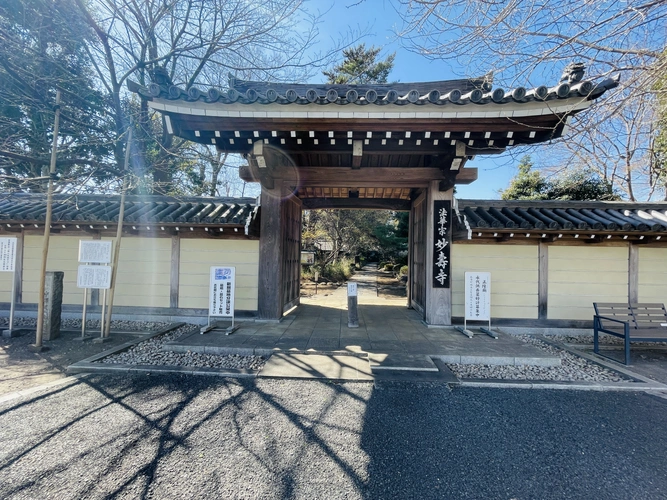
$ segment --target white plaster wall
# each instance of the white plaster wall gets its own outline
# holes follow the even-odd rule
[[[491,273],[491,316],[499,318],[521,318],[536,319],[538,315],[538,245],[489,245],[459,244],[454,243],[452,247],[452,316],[464,317],[464,272],[469,271],[483,271]]]
[[[259,240],[247,240],[181,239],[180,246],[179,291],[179,307],[190,308],[208,308],[209,279],[211,266],[234,266],[236,270],[235,310],[243,310],[256,311],[258,307],[258,284]]]
[[[660,303],[667,303],[667,248],[653,248],[639,247],[639,281],[638,298],[639,302]]]
[[[593,302],[628,302],[628,247],[570,246],[549,246],[548,319],[559,319],[593,320]]]

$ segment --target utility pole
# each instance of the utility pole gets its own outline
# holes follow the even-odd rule
[[[47,196],[47,207],[45,219],[40,280],[40,285],[38,299],[38,312],[35,344],[30,346],[31,350],[38,352],[46,349],[42,345],[43,330],[44,324],[44,302],[46,271],[49,245],[50,229],[52,218],[52,210],[54,181],[56,173],[57,143],[58,139],[59,127],[61,93],[59,89],[56,94],[55,114],[53,136],[53,140],[51,156]]]

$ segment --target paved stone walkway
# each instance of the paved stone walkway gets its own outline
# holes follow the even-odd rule
[[[331,293],[302,298],[301,305],[284,317],[280,323],[245,322],[232,336],[213,331],[203,335],[195,333],[171,342],[167,349],[181,352],[189,351],[223,354],[231,353],[269,355],[276,350],[298,352],[329,352],[344,351],[354,353],[399,353],[435,356],[448,363],[523,364],[550,366],[561,363],[559,359],[501,332],[498,340],[482,335],[469,339],[453,328],[430,328],[424,324],[420,313],[406,307],[406,299],[378,297],[376,291],[376,269],[368,267],[354,275],[353,281],[358,282],[359,328],[347,327],[347,294],[345,285]]]

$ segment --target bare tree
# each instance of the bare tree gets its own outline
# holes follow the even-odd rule
[[[563,158],[560,149],[561,165],[580,162],[609,177],[631,199],[646,198],[666,188],[656,180],[660,175],[651,153],[656,133],[656,111],[665,91],[657,82],[667,73],[667,59],[664,55],[667,39],[667,3],[663,0],[647,0],[636,2],[595,1],[589,2],[560,2],[556,5],[538,0],[513,0],[506,2],[486,0],[398,0],[405,23],[399,34],[406,47],[430,58],[455,60],[468,75],[494,70],[497,85],[540,85],[556,79],[567,63],[578,60],[587,66],[589,74],[601,77],[619,75],[622,81],[619,87],[605,96],[604,103],[576,118],[572,128],[577,132],[566,139],[570,156]]]
[[[661,174],[661,166],[655,161],[656,109],[651,94],[640,94],[620,108],[613,102],[602,102],[597,111],[599,115],[607,117],[592,127],[588,127],[585,119],[580,127],[575,123],[572,138],[557,145],[550,156],[552,165],[558,170],[567,167],[579,167],[593,171],[623,193],[626,198],[633,201],[640,200],[649,200],[659,194],[664,198],[664,180]],[[554,156],[559,156],[560,160],[554,160]],[[562,158],[568,159],[564,165]]]
[[[181,151],[182,161],[187,167],[179,170],[175,175],[173,183],[174,189],[174,194],[195,195],[218,197],[259,196],[259,185],[255,183],[249,185],[239,177],[239,167],[245,162],[240,156],[221,151],[213,147],[193,143],[189,143],[187,147]]]
[[[123,86],[132,78],[143,85],[153,81],[178,85],[186,91],[194,85],[226,86],[227,73],[232,72],[242,77],[273,78],[304,77],[329,60],[319,56],[307,57],[306,53],[318,35],[316,18],[307,15],[302,0],[272,0],[265,2],[249,2],[241,0],[101,0],[91,3],[84,0],[75,0],[86,21],[96,35],[96,42],[88,49],[98,77],[109,96],[118,137],[126,130],[131,114],[137,127],[136,138],[144,164],[152,168],[152,188],[159,193],[170,191],[183,141],[168,135],[161,122],[157,123],[144,102],[131,102]],[[122,162],[122,146],[119,140],[115,153],[117,162]]]
[[[455,60],[465,68],[474,72],[494,69],[501,72],[503,76],[530,80],[534,77],[557,76],[565,64],[577,58],[599,75],[623,74],[623,79],[642,84],[655,78],[656,70],[664,72],[665,62],[661,57],[666,42],[667,3],[663,0],[647,0],[640,2],[593,1],[589,2],[560,2],[556,5],[539,0],[513,0],[506,2],[486,0],[399,0],[406,22],[399,35],[408,47],[428,57]]]

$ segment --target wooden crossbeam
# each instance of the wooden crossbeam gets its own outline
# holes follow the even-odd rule
[[[368,198],[308,198],[302,199],[303,209],[374,209],[400,211],[409,211],[411,206],[411,200],[388,199]]]
[[[352,184],[361,186],[361,184],[379,187],[409,187],[434,180],[445,180],[451,178],[451,173],[437,168],[402,168],[380,167],[368,167],[353,171],[346,167],[297,167],[296,172],[300,186],[315,186]],[[477,168],[463,168],[456,175],[456,184],[467,184],[477,179]],[[273,175],[276,179],[293,180],[295,173],[294,169],[272,171]],[[242,167],[239,173],[245,175],[245,171]]]

